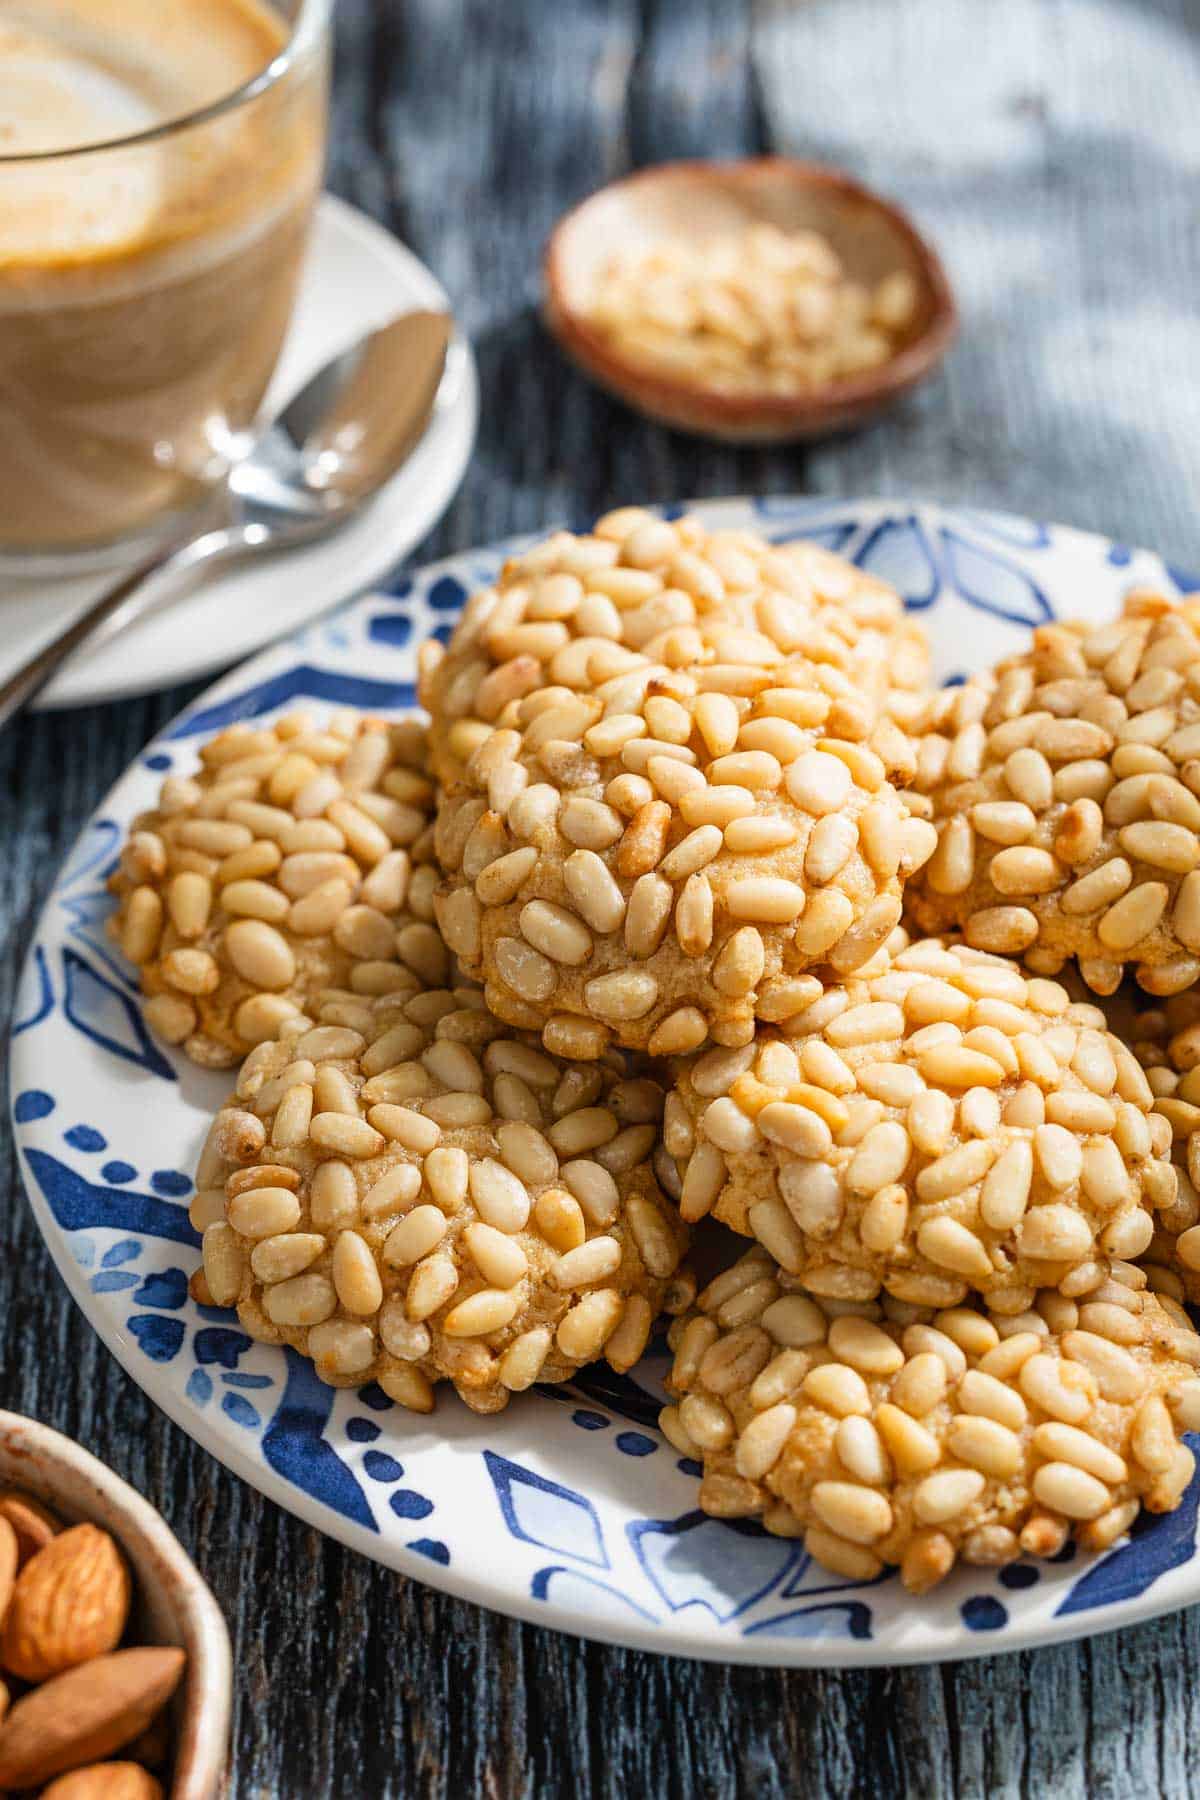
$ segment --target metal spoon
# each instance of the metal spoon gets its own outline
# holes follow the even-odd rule
[[[307,545],[332,533],[354,516],[401,467],[423,436],[438,403],[442,385],[455,380],[461,358],[454,354],[454,320],[447,313],[412,312],[371,333],[323,367],[293,398],[230,475],[225,492],[227,523],[162,548],[120,579],[0,687],[0,728],[43,688],[67,657],[89,637],[108,637],[142,615],[161,598],[160,580],[245,556]]]

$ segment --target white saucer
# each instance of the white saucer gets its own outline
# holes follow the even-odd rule
[[[414,456],[362,516],[326,544],[214,576],[193,594],[155,610],[137,625],[71,660],[36,703],[43,708],[61,708],[115,700],[191,679],[226,666],[376,582],[430,531],[457,490],[473,447],[478,415],[478,386],[474,358],[466,347],[456,383]],[[366,330],[403,310],[448,304],[443,288],[419,260],[371,219],[329,194],[320,200],[296,313],[268,399],[268,410],[296,390],[311,373]],[[71,578],[0,584],[0,680],[6,677],[116,576],[116,571]]]

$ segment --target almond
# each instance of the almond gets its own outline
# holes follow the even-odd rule
[[[2,1622],[10,1603],[18,1570],[18,1542],[16,1533],[8,1520],[0,1516],[0,1622]]]
[[[125,1747],[126,1753],[130,1758],[152,1769],[158,1768],[167,1762],[171,1747],[171,1725],[166,1709],[154,1718],[142,1733]]]
[[[0,1729],[0,1789],[38,1786],[53,1776],[107,1756],[138,1736],[175,1690],[183,1673],[186,1653],[175,1647],[149,1647],[116,1651],[66,1671],[17,1700]]]
[[[56,1535],[22,1568],[13,1589],[0,1640],[0,1661],[12,1674],[36,1683],[113,1649],[121,1638],[130,1606],[130,1579],[122,1557],[109,1533],[85,1522]]]
[[[21,1567],[62,1529],[62,1522],[37,1499],[21,1490],[7,1490],[0,1493],[0,1515],[9,1521],[16,1533],[18,1546],[18,1563]]]
[[[41,1800],[162,1800],[163,1791],[160,1783],[138,1764],[130,1762],[109,1762],[90,1765],[62,1776],[42,1791]]]

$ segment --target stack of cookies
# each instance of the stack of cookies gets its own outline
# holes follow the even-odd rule
[[[480,1413],[598,1358],[631,1369],[661,1313],[674,1315],[665,1435],[702,1469],[701,1506],[794,1536],[832,1570],[867,1578],[893,1563],[919,1592],[954,1566],[1113,1544],[1139,1512],[1176,1507],[1194,1470],[1182,1433],[1200,1425],[1200,1343],[1181,1304],[1200,1264],[1200,1206],[1185,1170],[1200,1116],[1198,1017],[1160,1014],[1118,1039],[1092,997],[1114,995],[1127,966],[1170,1009],[1200,973],[1200,634],[1193,611],[1142,594],[1111,627],[1040,629],[1028,654],[949,696],[929,690],[926,645],[891,590],[824,550],[625,509],[517,557],[468,606],[448,647],[423,646],[420,693],[432,722],[295,718],[225,730],[132,832],[117,877],[116,935],[143,973],[150,1023],[202,1062],[241,1069],[200,1158],[192,1218],[205,1243],[197,1297],[236,1309],[254,1337],[294,1345],[333,1383],[375,1381],[405,1406],[428,1412],[441,1379]]]

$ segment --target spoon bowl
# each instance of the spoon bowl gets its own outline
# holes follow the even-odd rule
[[[327,513],[361,505],[375,494],[410,455],[428,425],[452,351],[453,321],[443,312],[415,311],[394,320],[353,344],[317,371],[289,402],[243,462],[233,469],[228,485],[234,505],[249,514],[258,506],[271,505],[299,516],[311,508]]]
[[[213,565],[257,554],[311,545],[354,517],[399,470],[426,431],[445,386],[456,383],[462,358],[450,314],[416,310],[369,333],[316,372],[265,430],[214,500],[223,515],[221,522],[160,550],[117,581],[0,687],[0,727],[14,717],[46,684],[77,647],[98,635],[111,636],[158,602],[163,581],[177,582]]]
[[[645,415],[679,429],[732,442],[767,443],[816,439],[863,424],[932,372],[947,351],[958,325],[953,294],[938,255],[903,211],[839,170],[781,156],[727,163],[683,162],[653,166],[597,191],[561,220],[548,242],[543,266],[547,323],[566,353],[600,384]],[[629,358],[592,321],[591,308],[598,281],[614,253],[645,252],[667,238],[686,237],[691,245],[743,230],[754,223],[768,223],[787,233],[814,230],[829,241],[850,278],[873,286],[895,269],[911,274],[919,298],[911,324],[893,354],[876,368],[814,388],[724,390],[701,380],[662,372]]]

